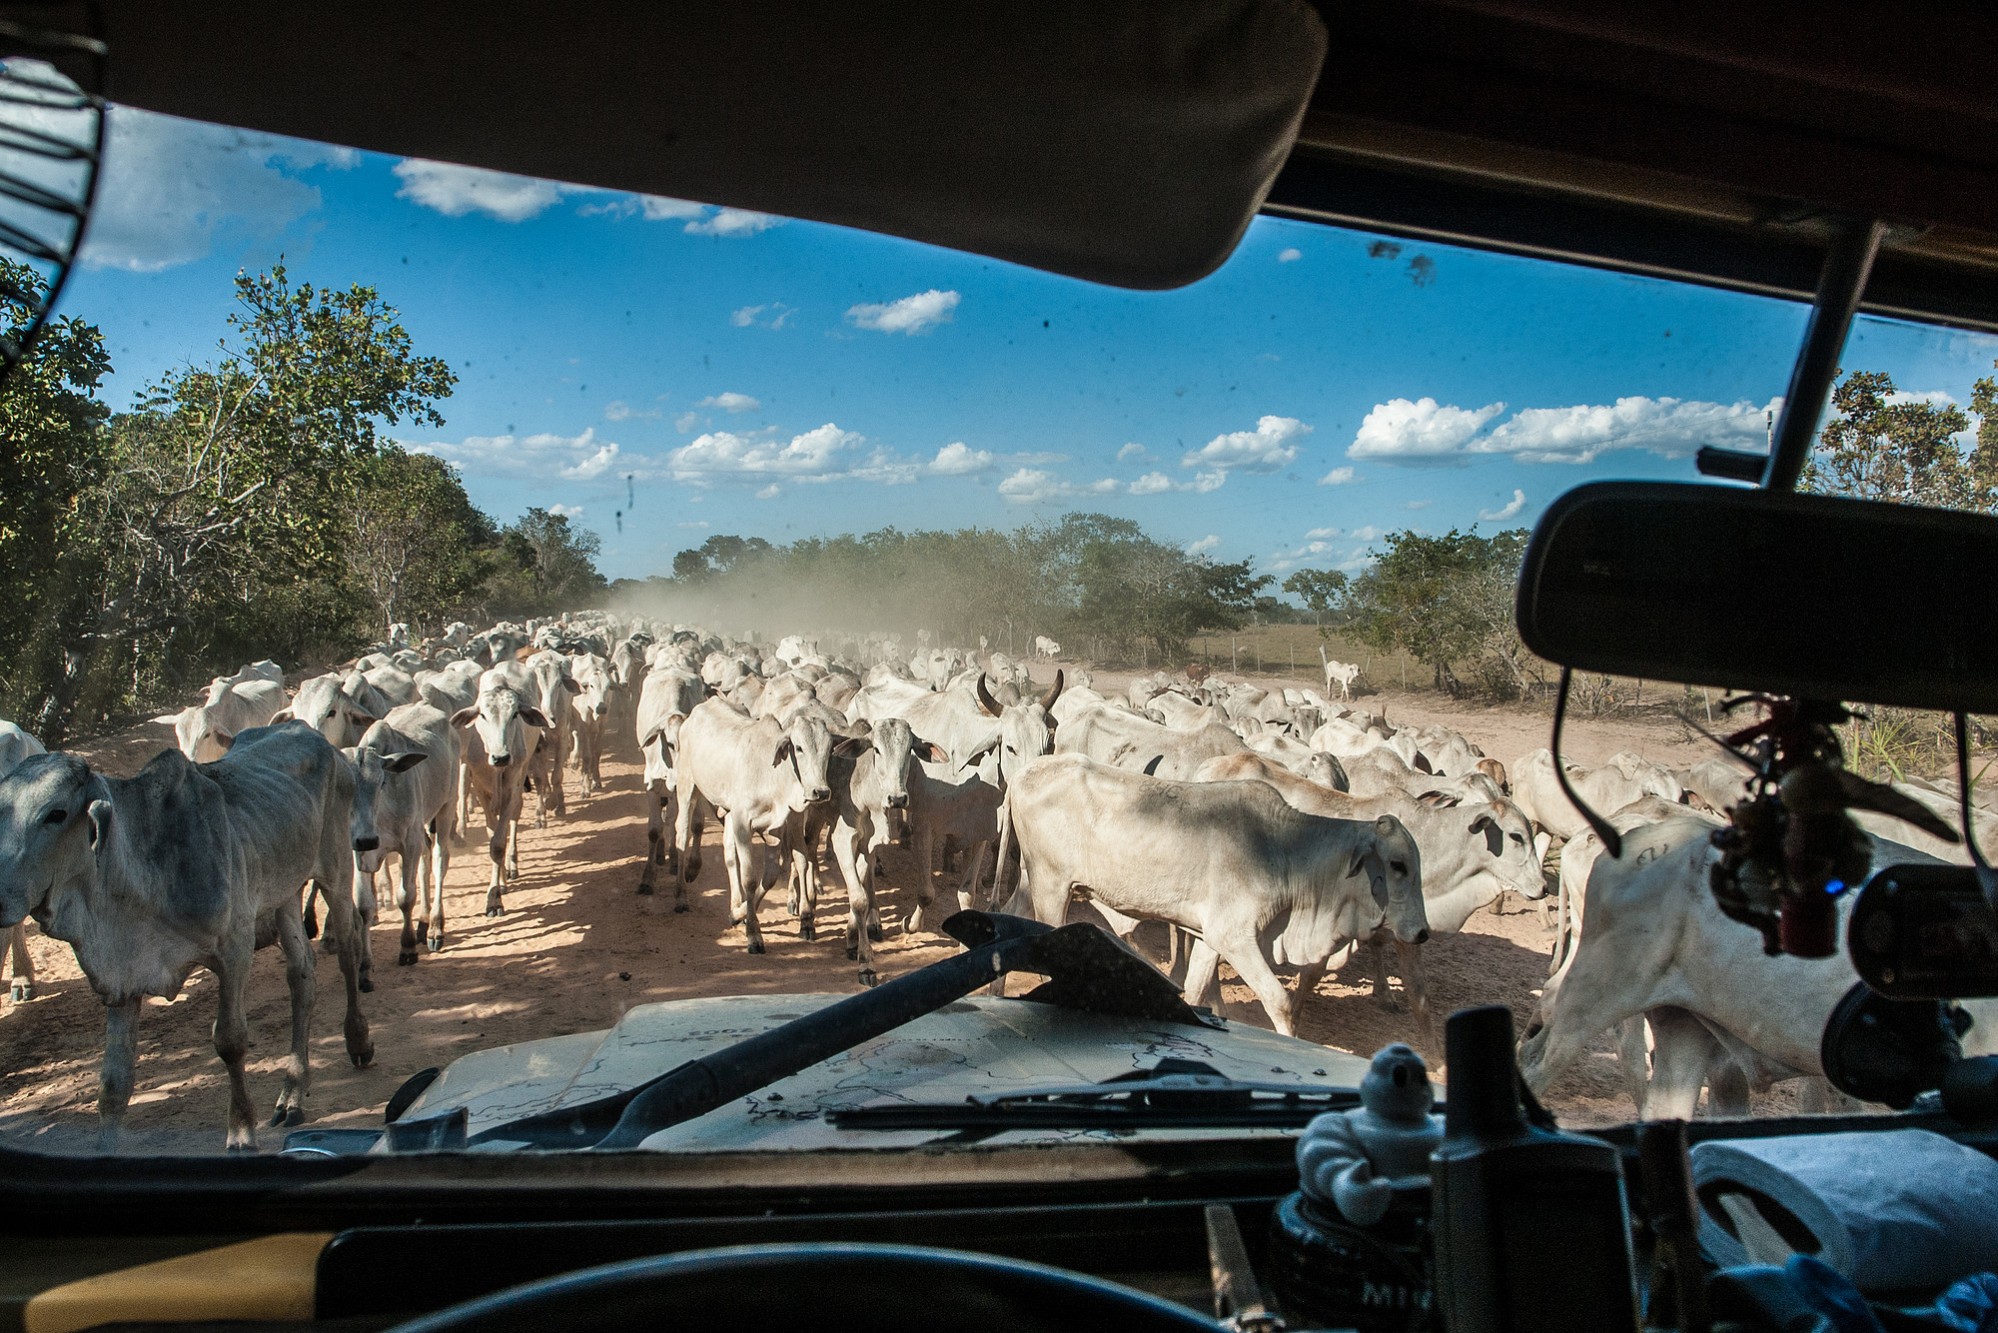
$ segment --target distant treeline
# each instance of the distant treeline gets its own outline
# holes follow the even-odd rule
[[[383,636],[388,623],[515,615],[600,601],[604,585],[594,566],[597,538],[540,509],[504,527],[471,503],[455,471],[440,460],[406,451],[378,432],[403,422],[435,426],[456,378],[442,360],[416,354],[396,311],[367,286],[335,290],[292,284],[282,267],[236,278],[236,305],[212,361],[178,368],[144,390],[128,411],[114,412],[98,395],[111,364],[100,329],[78,317],[53,320],[0,391],[0,712],[56,744],[103,719],[182,700],[192,687],[249,659],[271,656],[288,667],[344,655]],[[32,289],[36,274],[5,263],[0,288]]]

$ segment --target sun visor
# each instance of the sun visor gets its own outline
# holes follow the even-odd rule
[[[1090,0],[1086,3],[932,3],[927,0],[728,0],[722,3],[355,3],[310,5],[231,0],[177,4],[105,0],[113,100],[159,112],[384,152],[868,229],[1118,286],[1168,289],[1206,276],[1232,252],[1288,154],[1326,50],[1324,25],[1303,0]]]

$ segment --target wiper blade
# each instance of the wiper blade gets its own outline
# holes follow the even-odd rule
[[[1356,1088],[1303,1084],[1236,1081],[1201,1062],[1166,1058],[1150,1070],[1125,1074],[1099,1083],[1041,1088],[1017,1093],[975,1095],[957,1103],[905,1104],[828,1110],[826,1120],[836,1128],[860,1130],[959,1130],[983,1134],[1025,1130],[1216,1128],[1301,1128],[1319,1114],[1352,1109],[1361,1103]]]

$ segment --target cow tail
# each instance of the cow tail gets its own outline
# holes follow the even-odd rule
[[[996,857],[992,903],[993,910],[1004,913],[1012,911],[1012,899],[1019,889],[1021,878],[1021,854],[1015,829],[1009,796],[1001,805],[998,849]]]

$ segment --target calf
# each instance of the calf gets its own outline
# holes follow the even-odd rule
[[[549,719],[507,683],[508,677],[497,667],[482,678],[478,703],[453,715],[450,722],[458,730],[463,748],[464,789],[468,798],[476,798],[484,812],[490,834],[489,851],[492,865],[485,916],[501,915],[504,882],[518,878],[518,827],[529,764]]]
[[[239,732],[268,725],[287,704],[283,685],[261,677],[226,684],[218,680],[210,689],[206,702],[188,707],[177,714],[164,715],[152,719],[157,723],[174,726],[180,752],[193,761],[206,763],[222,758]]]
[[[609,718],[613,681],[609,664],[603,657],[586,653],[570,660],[569,672],[576,691],[569,695],[570,723],[574,738],[576,763],[580,773],[584,797],[591,796],[602,787],[601,759]]]
[[[832,747],[829,731],[817,718],[805,717],[782,729],[773,719],[754,719],[720,699],[709,699],[690,712],[680,729],[678,775],[681,786],[676,832],[681,848],[696,846],[702,825],[701,800],[723,813],[722,850],[729,881],[731,922],[743,923],[748,953],[765,952],[757,914],[764,888],[770,883],[768,854],[764,874],[751,874],[751,837],[759,831],[769,837],[781,834],[790,815],[831,798],[825,770]],[[682,880],[690,883],[699,865],[690,855],[684,864]]]
[[[358,746],[344,752],[356,771],[351,831],[355,870],[354,892],[362,923],[361,989],[372,990],[372,952],[368,934],[376,919],[375,877],[392,854],[400,859],[400,880],[397,901],[403,920],[397,964],[407,966],[418,961],[419,919],[426,925],[430,952],[442,949],[444,924],[443,892],[456,816],[455,800],[462,747],[448,715],[426,704],[402,705],[370,727]]]
[[[102,1145],[113,1147],[132,1092],[140,1004],[147,995],[174,998],[197,966],[217,975],[218,1008],[213,1041],[231,1081],[226,1146],[254,1148],[254,1121],[244,1070],[248,1038],[244,998],[254,948],[274,940],[284,948],[292,1007],[292,1042],[272,1124],[297,1124],[304,1118],[315,966],[301,917],[301,884],[324,890],[346,989],[345,1047],[357,1067],[370,1063],[374,1048],[359,1002],[359,940],[350,897],[333,889],[351,877],[348,826],[353,789],[350,769],[308,726],[291,724],[247,730],[219,762],[197,766],[177,751],[163,752],[131,779],[105,778],[73,754],[31,757],[0,781],[0,926],[12,926],[32,914],[49,935],[72,943],[79,965],[107,1007],[107,1035],[98,1102]]]
[[[664,866],[675,882],[675,912],[687,911],[685,888],[698,874],[701,860],[698,843],[683,848],[676,838],[678,827],[676,802],[682,798],[675,765],[680,731],[687,717],[705,699],[706,684],[690,671],[662,666],[646,674],[637,707],[636,728],[644,766],[643,778],[647,792],[648,852],[637,891],[641,895],[653,894],[657,867]],[[687,858],[687,874],[681,878],[682,854]]]
[[[1336,949],[1385,923],[1398,937],[1420,942],[1429,933],[1423,907],[1420,852],[1397,819],[1346,820],[1322,818],[1296,810],[1265,782],[1173,782],[1099,764],[1081,755],[1063,754],[1031,762],[1014,779],[1008,792],[997,891],[1012,896],[1006,910],[1059,926],[1076,892],[1126,917],[1163,921],[1193,933],[1199,942],[1189,963],[1186,994],[1198,1003],[1213,986],[1218,961],[1227,961],[1260,1000],[1278,1032],[1293,1034],[1293,1002],[1272,967],[1300,967],[1300,996],[1320,977]]]

